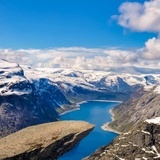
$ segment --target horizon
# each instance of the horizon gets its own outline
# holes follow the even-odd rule
[[[99,1],[95,0],[91,2],[82,0],[83,1],[77,3],[72,0],[64,1],[50,0],[44,1],[25,1],[15,0],[14,2],[9,0],[10,1],[1,1],[0,4],[1,13],[0,18],[1,23],[0,30],[1,35],[0,44],[0,58],[26,65],[30,65],[36,67],[48,67],[55,68],[60,67],[64,68],[87,69],[100,70],[115,67],[129,67],[150,68],[154,69],[160,67],[160,41],[159,37],[160,27],[160,14],[159,10],[160,4],[160,0],[156,0],[144,1],[145,0],[135,1],[131,0],[127,1],[122,0],[118,1],[107,2],[103,0]]]

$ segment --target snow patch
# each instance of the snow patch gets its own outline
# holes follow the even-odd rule
[[[156,94],[160,94],[160,86],[157,86],[154,90],[154,91]]]
[[[148,119],[144,121],[150,124],[155,124],[160,125],[160,117],[155,117],[157,118],[149,119]]]
[[[143,151],[150,154],[155,154],[152,150],[148,151],[144,148],[142,148]]]
[[[150,133],[146,131],[142,130],[143,133],[146,134],[150,135]]]
[[[158,152],[156,147],[154,146],[152,146],[153,151],[154,150],[157,155],[157,156],[153,158],[160,158],[160,153]]]

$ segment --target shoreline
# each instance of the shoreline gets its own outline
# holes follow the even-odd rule
[[[90,100],[88,101],[93,101],[106,102],[113,102],[122,103],[123,101],[110,100]]]
[[[67,111],[65,111],[59,114],[59,116],[61,116],[65,114],[69,113],[73,111],[79,110],[81,109],[77,107],[77,108],[72,109]]]
[[[124,101],[120,101],[106,100],[88,100],[84,101],[81,101],[77,103],[76,104],[76,108],[66,111],[58,115],[60,115],[60,116],[68,113],[73,111],[80,110],[80,105],[86,103],[90,101],[94,101],[105,102],[114,102],[121,103]],[[102,130],[115,133],[117,134],[121,134],[123,132],[120,132],[110,127],[109,124],[110,122],[106,122],[108,123],[103,124],[101,127]],[[111,108],[109,111],[109,112],[111,115],[111,122],[114,121],[115,120],[113,111],[112,110]]]
[[[115,120],[114,116],[115,116],[111,108],[109,111],[110,115],[111,113],[111,118],[113,122]]]
[[[117,130],[110,127],[109,124],[111,122],[109,122],[108,122],[104,124],[100,127],[105,131],[107,131],[112,132],[117,134],[121,134],[122,132],[117,131]],[[113,111],[112,110],[111,108],[109,111],[109,113],[111,114],[111,118],[112,120],[111,123],[113,121],[115,120]]]
[[[124,101],[120,101],[116,100],[118,101],[114,100],[100,100],[94,99],[96,100],[88,100],[77,102],[76,105],[78,105],[86,103],[90,101],[104,102],[113,102],[122,103]]]
[[[80,105],[86,103],[90,101],[95,101],[99,102],[97,101],[102,102],[114,102],[121,103],[124,101],[118,101],[114,100],[116,101],[112,100],[98,100],[94,99],[96,100],[89,100],[77,102],[75,105],[76,107],[73,109],[66,111],[63,112],[59,114],[60,116],[65,114],[76,110],[80,110]],[[111,115],[112,115],[111,111],[109,111]]]
[[[117,134],[120,135],[122,133],[118,131],[114,129],[113,130],[110,126],[109,128],[109,122],[100,127],[105,131],[112,132]]]

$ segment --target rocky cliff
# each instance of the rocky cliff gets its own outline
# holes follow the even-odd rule
[[[64,104],[66,107],[71,106],[71,104],[57,86],[57,85],[53,83],[49,80],[45,78],[40,79],[31,81],[25,76],[24,71],[19,65],[15,63],[11,63],[0,59],[0,138],[28,126],[48,122],[55,121],[59,118],[58,112],[65,111]]]
[[[121,104],[113,109],[112,111],[114,114],[114,121],[109,124],[110,127],[115,129],[121,132],[125,132],[132,128],[134,124],[135,125],[139,123],[139,122],[144,120],[148,118],[152,118],[155,117],[160,116],[160,95],[158,91],[159,91],[159,86],[158,86],[148,91],[146,91],[142,88],[144,87],[138,89],[137,91],[133,93],[129,100]]]
[[[122,134],[117,138],[110,144],[101,148],[95,152],[95,153],[84,159],[85,160],[137,160],[149,160],[160,159],[160,143],[159,145],[160,139],[160,117],[157,117],[153,119],[148,119],[142,122],[140,122],[132,129],[127,132]]]
[[[44,124],[39,125],[26,128],[10,135],[0,139],[0,160],[39,160],[50,159],[55,160],[60,156],[71,149],[83,138],[88,135],[90,131],[94,128],[94,126],[86,122],[78,121],[63,121],[59,122],[56,122]]]

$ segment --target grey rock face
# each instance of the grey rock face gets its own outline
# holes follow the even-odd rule
[[[47,79],[40,79],[36,81],[32,82],[27,79],[24,74],[23,69],[19,65],[15,63],[11,63],[4,61],[0,60],[1,65],[0,68],[0,137],[3,137],[9,134],[26,127],[29,126],[47,122],[56,121],[59,117],[58,112],[60,112],[64,109],[60,106],[66,105],[70,106],[70,103],[56,85],[56,84],[52,83]]]
[[[135,127],[131,130],[127,132],[122,134],[117,138],[110,144],[101,148],[95,152],[95,153],[84,159],[85,160],[136,160],[141,159],[139,160],[145,159],[149,160],[160,159],[160,143],[159,145],[160,137],[160,118],[159,116],[157,120],[156,118],[157,123],[156,123],[152,120],[151,119],[151,123],[146,121],[140,123]]]
[[[80,121],[63,121],[59,122],[49,123],[26,128],[10,135],[0,139],[0,160],[38,160],[51,159],[55,160],[56,159],[63,154],[67,152],[71,149],[83,138],[88,135],[90,131],[94,128],[94,126],[86,122]]]
[[[132,128],[134,124],[135,125],[139,123],[139,122],[149,118],[160,116],[160,94],[156,94],[153,90],[149,91],[144,91],[143,88],[139,88],[131,97],[129,100],[121,104],[113,109],[112,111],[114,114],[114,121],[109,124],[110,127],[115,129],[121,132],[125,132]]]

